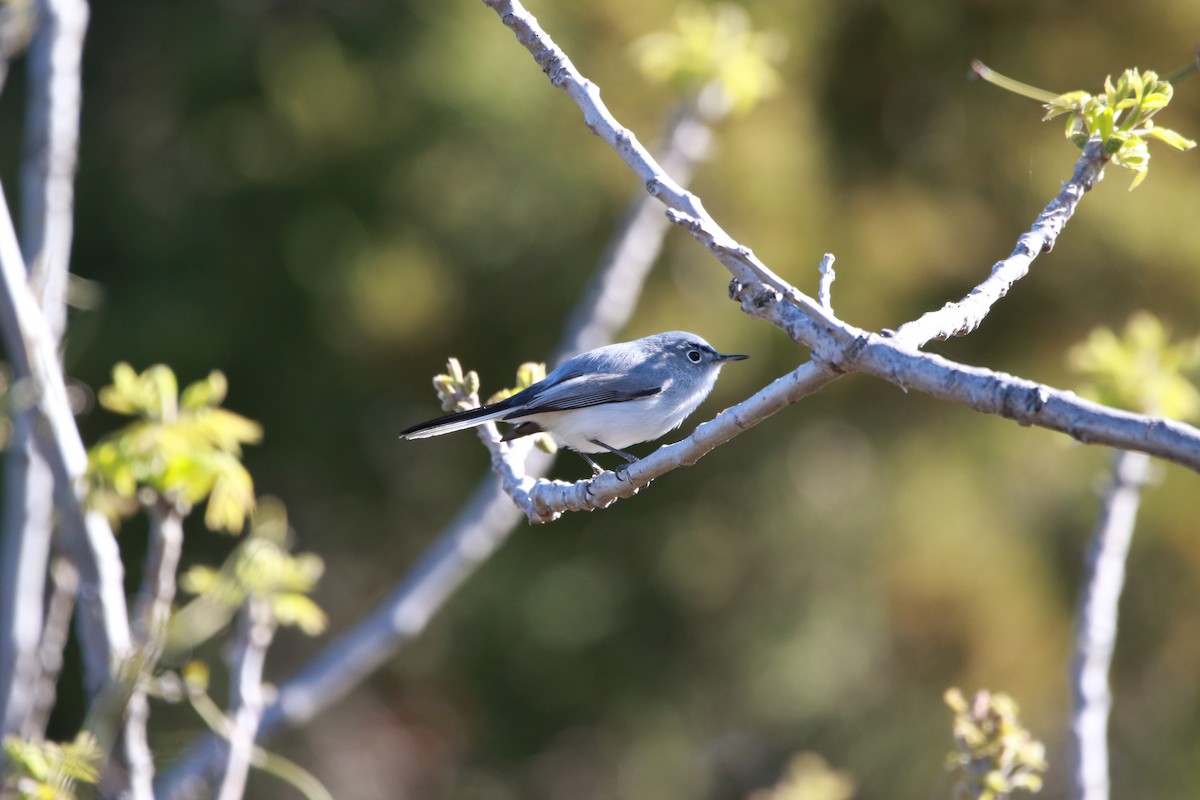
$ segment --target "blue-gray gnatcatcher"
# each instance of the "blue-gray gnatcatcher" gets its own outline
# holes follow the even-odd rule
[[[681,425],[711,391],[724,362],[745,359],[750,356],[720,354],[702,338],[689,332],[673,331],[599,348],[574,356],[555,368],[542,380],[504,400],[472,410],[455,413],[412,426],[401,433],[403,439],[425,438],[472,427],[497,419],[516,425],[503,436],[504,441],[541,432],[548,432],[559,444],[579,453],[598,475],[602,470],[586,453],[612,452],[632,463],[638,459],[620,449],[657,438]]]

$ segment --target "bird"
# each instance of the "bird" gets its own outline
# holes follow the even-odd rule
[[[604,470],[587,454],[611,452],[631,464],[639,460],[623,449],[632,445],[654,440],[679,427],[710,393],[724,363],[750,358],[745,354],[721,354],[697,334],[683,331],[669,331],[584,352],[564,361],[541,380],[503,400],[474,409],[453,413],[411,426],[400,433],[402,440],[422,439],[466,429],[496,420],[515,425],[502,436],[502,442],[545,431],[559,444],[579,454],[597,476]]]

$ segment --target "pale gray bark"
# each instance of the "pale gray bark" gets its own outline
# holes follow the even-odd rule
[[[1089,549],[1083,585],[1079,594],[1074,654],[1070,671],[1073,704],[1070,730],[1069,755],[1072,777],[1071,796],[1077,800],[1109,800],[1109,776],[1108,724],[1112,703],[1109,675],[1118,627],[1118,606],[1124,583],[1125,567],[1142,492],[1149,478],[1152,462],[1145,454],[1122,451],[1116,454]]]
[[[73,186],[77,160],[82,48],[89,10],[84,0],[44,0],[37,4],[34,33],[27,58],[29,95],[21,175],[22,217],[21,249],[25,272],[48,325],[51,350],[59,348],[66,327],[66,290],[73,223]],[[35,688],[39,683],[44,607],[52,531],[54,474],[43,452],[45,445],[38,408],[32,406],[18,411],[5,469],[4,508],[0,529],[0,716],[5,734],[26,730],[34,708]],[[30,375],[14,360],[14,386],[31,389]]]

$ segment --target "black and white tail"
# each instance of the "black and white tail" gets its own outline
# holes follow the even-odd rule
[[[453,413],[417,424],[401,432],[400,438],[409,440],[432,437],[474,427],[503,417],[510,411],[510,405],[506,400],[491,405],[465,411]]]

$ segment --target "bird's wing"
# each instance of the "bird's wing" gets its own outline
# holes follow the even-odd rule
[[[517,419],[540,413],[578,409],[602,404],[626,402],[662,392],[663,386],[660,382],[632,379],[628,375],[596,373],[569,378],[545,389],[515,410],[506,415],[502,419]]]

